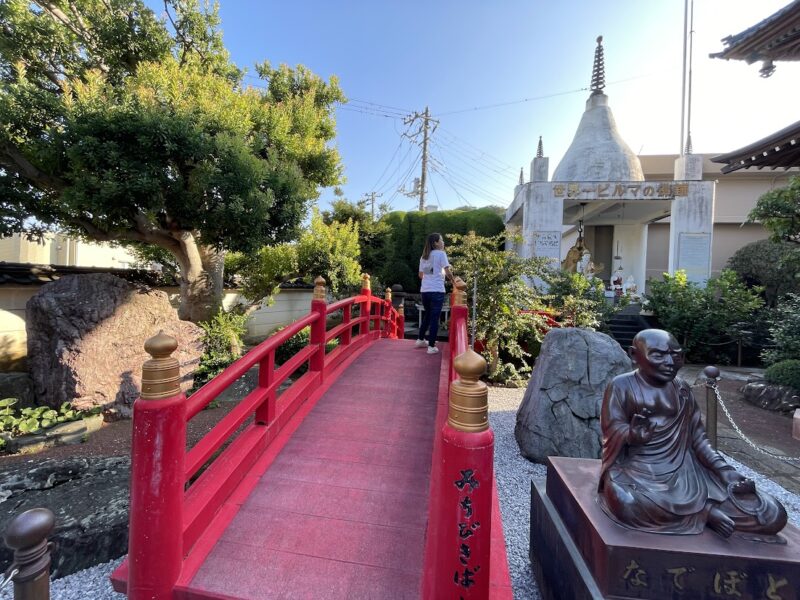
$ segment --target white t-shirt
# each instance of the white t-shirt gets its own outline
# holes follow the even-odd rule
[[[445,274],[444,269],[450,266],[445,252],[441,250],[432,250],[428,259],[420,258],[419,271],[423,273],[423,277],[420,292],[445,292]]]

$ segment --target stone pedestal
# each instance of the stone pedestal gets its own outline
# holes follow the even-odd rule
[[[772,544],[749,541],[736,534],[727,540],[707,529],[702,535],[675,536],[652,534],[630,530],[611,521],[596,504],[596,489],[600,468],[600,460],[551,457],[546,481],[532,482],[531,529],[531,561],[544,598],[549,600],[570,599],[639,599],[658,600],[676,598],[691,600],[717,600],[726,598],[800,600],[800,530],[789,525],[781,534],[786,544]]]

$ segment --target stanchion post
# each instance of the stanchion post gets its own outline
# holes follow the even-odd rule
[[[311,311],[318,313],[319,317],[311,326],[309,341],[311,345],[317,345],[317,350],[311,357],[309,363],[309,369],[315,372],[319,372],[322,378],[324,371],[325,349],[326,344],[325,339],[326,330],[327,310],[325,278],[318,276],[314,281],[315,285],[313,295]]]
[[[718,441],[717,432],[717,401],[715,388],[716,382],[720,377],[720,372],[718,368],[714,366],[706,366],[703,371],[706,378],[706,430],[708,438],[713,448],[716,450]]]
[[[455,333],[463,322],[466,329],[468,318],[468,308],[466,304],[466,283],[456,276],[454,283],[454,288],[451,297],[450,320],[448,327],[448,337],[451,356],[451,362],[449,370],[449,381],[453,381],[456,377],[456,373],[453,367],[453,361],[455,357],[453,355],[457,350],[454,345],[454,337]]]
[[[10,578],[13,582],[15,600],[50,600],[50,570],[52,545],[48,542],[47,537],[53,530],[55,519],[53,513],[45,508],[36,508],[24,512],[14,518],[9,524],[4,535],[4,540],[7,547],[13,551],[14,555]]]
[[[179,361],[171,355],[177,349],[177,341],[162,331],[145,342],[145,349],[152,358],[144,363],[142,370],[142,391],[133,408],[129,550],[128,561],[129,569],[128,600],[168,600],[173,598],[173,589],[181,571],[183,552],[183,503],[185,476],[186,419],[186,399],[180,388]]]
[[[488,421],[488,387],[478,379],[486,371],[486,360],[469,348],[454,359],[454,367],[459,377],[450,387],[448,419],[442,430],[442,466],[438,505],[441,509],[439,536],[436,558],[436,578],[431,598],[487,599],[489,594],[493,479],[493,458],[494,436]]]
[[[360,324],[360,334],[363,335],[368,334],[370,330],[371,318],[371,288],[370,275],[365,273],[366,274],[362,274],[362,285],[360,294],[366,297],[366,299],[361,305],[360,316],[367,318]]]

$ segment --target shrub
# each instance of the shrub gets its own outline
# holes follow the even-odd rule
[[[386,215],[383,220],[389,226],[391,233],[387,241],[386,262],[380,273],[381,279],[390,285],[400,283],[407,292],[418,293],[420,282],[417,275],[419,260],[427,235],[433,232],[438,232],[443,234],[448,245],[454,242],[453,234],[463,236],[473,231],[478,237],[493,238],[502,234],[505,229],[502,218],[493,210],[489,208],[470,210],[455,210],[424,213],[416,211],[410,212],[393,212]],[[498,248],[502,247],[502,239],[497,238]]]
[[[788,294],[780,303],[775,310],[770,332],[776,347],[762,352],[762,358],[767,365],[790,359],[800,359],[800,294]]]
[[[275,351],[275,361],[276,367],[283,364],[308,345],[310,340],[310,327],[306,327],[279,346]],[[326,343],[326,354],[335,349],[338,345],[338,339],[333,339]],[[298,376],[304,374],[308,368],[307,361],[294,372]]]
[[[766,380],[771,383],[790,387],[796,390],[800,391],[800,360],[796,359],[788,359],[776,363],[767,368],[764,375]]]
[[[575,273],[559,270],[546,273],[544,279],[549,287],[547,299],[550,305],[560,316],[559,320],[564,326],[604,329],[612,316],[622,305],[613,306],[606,301],[603,282],[598,277],[590,280],[580,273]]]
[[[760,287],[748,288],[733,271],[725,270],[717,277],[709,279],[705,288],[688,281],[684,271],[677,271],[674,275],[664,274],[662,281],[651,281],[647,301],[648,308],[652,311],[660,326],[674,335],[682,345],[690,362],[730,362],[741,323],[748,322],[763,305]]]
[[[539,258],[522,258],[514,252],[497,250],[502,242],[502,236],[484,237],[473,232],[465,236],[452,234],[453,243],[450,254],[454,272],[461,275],[467,283],[468,305],[472,306],[473,280],[477,278],[477,293],[475,317],[476,340],[483,343],[485,356],[488,363],[488,378],[493,381],[506,383],[521,380],[530,370],[530,354],[524,346],[541,339],[549,328],[540,292],[526,283],[524,278],[534,279],[542,277],[546,267],[546,260]]]
[[[39,432],[65,422],[74,421],[101,413],[102,407],[95,407],[90,410],[78,410],[73,408],[69,402],[65,402],[57,410],[47,406],[28,407],[18,410],[13,407],[19,400],[15,398],[0,399],[0,432],[16,436]],[[0,436],[0,450],[4,448],[6,443],[4,439]]]
[[[193,390],[196,390],[220,373],[241,356],[244,347],[243,339],[246,329],[247,316],[220,310],[212,320],[200,324],[204,332],[202,343],[204,348],[199,365],[194,374]]]
[[[729,260],[728,265],[731,270],[735,271],[744,282],[751,286],[763,286],[765,299],[769,306],[775,306],[779,298],[788,293],[800,292],[800,272],[798,272],[798,254],[800,250],[795,243],[767,240],[760,240],[741,247]]]

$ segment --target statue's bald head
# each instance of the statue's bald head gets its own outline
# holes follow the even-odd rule
[[[636,362],[639,372],[646,381],[655,385],[660,385],[672,381],[683,364],[682,349],[675,338],[669,332],[658,329],[647,329],[640,332],[634,337],[631,349],[631,357]]]

